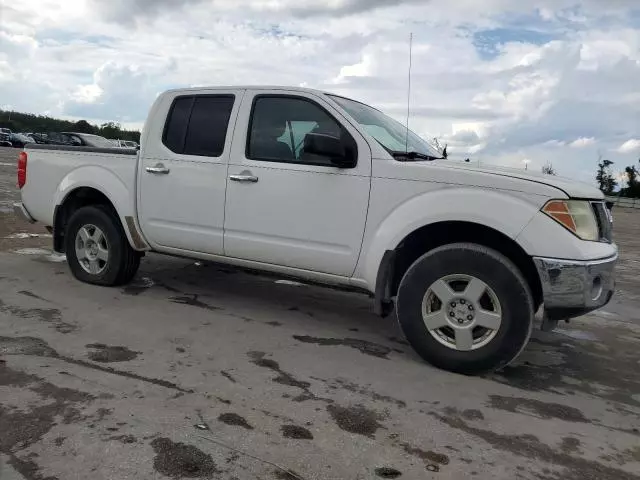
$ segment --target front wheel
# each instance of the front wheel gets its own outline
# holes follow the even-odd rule
[[[73,274],[77,279],[86,283],[105,286],[114,286],[128,283],[136,275],[140,262],[140,254],[132,249],[118,219],[112,210],[102,206],[87,206],[79,209],[71,216],[65,235],[65,249],[69,266]]]
[[[516,358],[528,342],[532,329],[534,313],[532,296],[527,283],[518,269],[510,260],[494,250],[475,244],[450,244],[429,252],[420,258],[409,268],[400,284],[397,301],[397,314],[400,325],[408,341],[422,358],[439,368],[465,374],[476,374],[501,368]]]

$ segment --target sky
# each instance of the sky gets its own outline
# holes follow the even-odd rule
[[[412,79],[410,127],[421,136],[449,145],[450,156],[539,171],[549,161],[560,174],[592,183],[599,155],[614,161],[616,172],[640,160],[640,2],[636,0],[132,0],[0,0],[0,108],[93,122],[116,121],[130,128],[141,128],[153,99],[165,89],[185,86],[269,84],[313,87],[367,102],[405,123],[408,97],[409,35],[413,33]]]

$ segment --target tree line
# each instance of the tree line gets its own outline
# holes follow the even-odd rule
[[[640,198],[640,172],[635,165],[625,167],[624,173],[619,177],[623,184],[626,183],[626,187],[622,186],[619,191],[615,192],[619,184],[618,180],[612,171],[613,161],[605,159],[600,156],[598,164],[598,169],[595,177],[601,191],[606,195],[616,195],[629,198]]]
[[[85,120],[73,121],[57,119],[47,116],[0,110],[0,127],[10,129],[14,132],[35,133],[68,132],[82,133],[99,135],[111,139],[131,140],[140,143],[140,132],[123,129],[119,123],[113,122],[109,122],[98,125],[91,124]]]

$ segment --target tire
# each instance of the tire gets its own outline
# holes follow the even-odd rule
[[[133,279],[140,265],[140,254],[132,249],[119,220],[111,208],[100,205],[79,208],[70,218],[65,234],[65,250],[69,266],[73,275],[80,281],[91,284],[105,286],[116,286],[128,283]]]
[[[519,355],[528,342],[532,331],[534,314],[532,294],[526,281],[515,265],[507,258],[498,252],[480,245],[468,243],[457,243],[435,249],[422,256],[408,269],[399,286],[396,311],[400,326],[407,340],[418,354],[425,360],[438,368],[467,375],[479,374],[499,369],[507,365]]]

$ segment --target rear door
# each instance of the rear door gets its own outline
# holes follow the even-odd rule
[[[363,137],[335,108],[320,96],[305,92],[271,91],[247,91],[238,120],[229,169],[225,225],[225,252],[227,256],[334,275],[351,276],[355,268],[362,242],[370,193],[371,151]],[[311,132],[340,138],[357,157],[357,164],[352,168],[338,168],[327,158],[305,152],[304,137]]]
[[[189,251],[220,255],[224,254],[223,243],[224,211],[227,175],[227,166],[237,109],[243,91],[227,91],[213,90],[200,93],[167,97],[152,114],[153,118],[166,118],[166,123],[158,122],[152,126],[141,152],[141,168],[139,172],[138,213],[142,230],[153,247],[160,251],[172,252]]]

